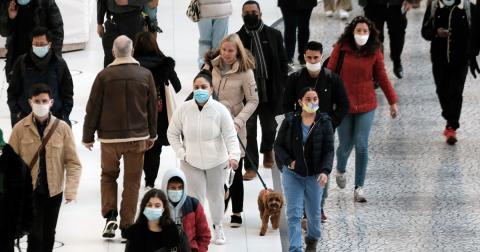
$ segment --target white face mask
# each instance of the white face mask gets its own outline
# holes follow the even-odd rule
[[[444,0],[442,1],[445,6],[449,7],[454,5],[455,4],[455,0]]]
[[[51,102],[47,104],[38,104],[32,103],[32,111],[36,116],[41,117],[45,117],[50,112],[50,108]]]
[[[312,64],[308,62],[306,62],[306,67],[309,72],[317,72],[321,70],[321,62],[320,62],[313,64]]]
[[[169,198],[173,203],[177,203],[181,201],[183,194],[183,190],[167,190],[167,193]]]
[[[362,46],[366,44],[369,38],[369,34],[365,35],[360,35],[354,34],[354,38],[357,45]]]

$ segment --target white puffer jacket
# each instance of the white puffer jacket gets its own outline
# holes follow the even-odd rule
[[[197,103],[193,99],[182,104],[174,113],[167,131],[168,140],[176,155],[180,160],[184,160],[191,165],[197,168],[205,170],[216,167],[230,159],[239,161],[241,152],[240,153],[239,143],[232,116],[225,106],[210,97],[200,112]]]
[[[232,14],[232,5],[231,0],[199,0],[200,10],[200,18],[221,18],[229,16]]]

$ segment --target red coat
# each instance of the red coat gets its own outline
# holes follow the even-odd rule
[[[208,246],[210,242],[211,235],[208,223],[202,206],[197,199],[187,196],[185,201],[182,207],[183,216],[182,221],[184,231],[189,239],[190,246],[192,251],[204,252],[208,251]]]
[[[349,113],[360,113],[372,111],[377,107],[377,100],[373,79],[377,80],[390,105],[397,103],[397,96],[390,81],[389,80],[385,70],[383,54],[379,48],[373,55],[364,56],[366,55],[359,56],[349,45],[343,45],[341,49],[345,51],[344,58],[340,73],[340,76],[344,83],[350,104]],[[331,55],[327,67],[334,72],[339,57],[340,49],[340,45],[337,43]]]

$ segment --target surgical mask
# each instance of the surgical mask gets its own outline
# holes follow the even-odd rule
[[[145,207],[143,213],[148,220],[150,221],[159,220],[162,215],[164,211],[164,209],[162,208],[155,208]]]
[[[201,103],[205,103],[208,99],[210,95],[208,90],[204,89],[197,89],[196,91],[195,89],[193,96],[196,102]]]
[[[45,57],[49,51],[49,46],[47,45],[45,46],[38,47],[36,46],[32,46],[33,53],[38,57],[41,58]]]
[[[319,105],[318,104],[308,103],[306,104],[302,104],[302,108],[305,112],[310,113],[314,113],[319,109]]]
[[[312,64],[313,63],[306,62],[306,67],[309,72],[317,72],[321,70],[321,62],[316,63]]]
[[[362,46],[366,44],[369,38],[369,34],[365,35],[360,35],[354,34],[354,38],[357,45]]]
[[[456,1],[457,0],[444,0],[442,1],[445,6],[449,7],[454,5]]]
[[[23,6],[29,4],[30,2],[30,0],[17,0],[17,2],[18,4]]]
[[[179,203],[182,198],[183,194],[183,190],[167,190],[167,193],[170,200],[171,201],[174,203]]]
[[[41,117],[45,117],[50,111],[50,103],[46,104],[39,104],[33,103],[32,106],[32,111],[36,116]]]
[[[243,15],[243,19],[245,26],[249,29],[255,29],[259,25],[260,19],[256,14],[248,14],[244,16]]]

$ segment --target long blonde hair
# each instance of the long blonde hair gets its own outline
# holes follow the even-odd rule
[[[238,71],[240,72],[244,72],[250,69],[255,69],[255,60],[252,54],[244,47],[242,42],[236,32],[225,37],[222,41],[220,45],[220,49],[221,51],[221,46],[226,42],[230,42],[236,45],[237,53],[237,60],[239,64],[239,68]]]

